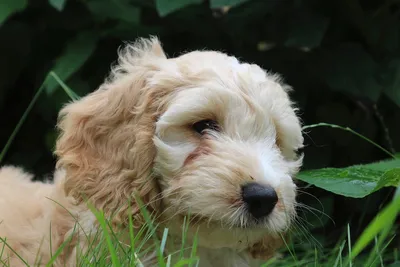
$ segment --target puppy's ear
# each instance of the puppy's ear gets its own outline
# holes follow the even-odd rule
[[[157,86],[149,86],[148,82],[166,60],[164,53],[157,39],[153,38],[149,40],[143,39],[132,45],[128,45],[120,52],[118,65],[113,68],[110,78],[97,90],[77,101],[69,104],[61,110],[58,125],[60,135],[57,141],[55,154],[58,158],[57,167],[65,169],[66,173],[64,188],[67,195],[73,196],[80,203],[87,200],[97,208],[103,210],[106,216],[112,216],[117,223],[127,219],[128,212],[132,211],[136,214],[135,223],[141,224],[143,219],[139,214],[139,209],[134,200],[136,194],[151,209],[156,209],[156,202],[150,200],[158,193],[157,184],[151,172],[155,151],[152,139],[154,134],[155,121],[161,109],[162,101],[168,92],[157,90]]]

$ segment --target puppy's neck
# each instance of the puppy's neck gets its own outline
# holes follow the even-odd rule
[[[264,229],[257,230],[253,229],[254,235],[254,239],[252,240],[252,235],[248,233],[245,234],[246,238],[240,239],[239,233],[243,235],[243,228],[235,234],[235,229],[229,229],[223,230],[219,227],[215,227],[209,224],[185,227],[183,220],[175,219],[159,228],[159,239],[163,238],[164,229],[168,228],[168,236],[165,251],[166,256],[171,254],[171,261],[174,262],[178,261],[180,256],[180,251],[183,251],[183,258],[190,259],[192,251],[196,251],[195,258],[200,260],[198,266],[205,267],[210,267],[214,266],[219,267],[232,266],[236,267],[255,266],[260,266],[263,262],[252,258],[249,249],[255,241],[260,235],[265,234]],[[201,239],[197,238],[200,232]],[[203,236],[207,233],[207,239]],[[182,236],[185,236],[184,241]],[[196,245],[195,249],[192,247]]]
[[[195,264],[198,259],[199,261],[197,266],[202,267],[242,267],[257,266],[261,266],[262,262],[258,260],[253,260],[250,255],[247,251],[243,251],[239,252],[231,248],[209,248],[198,246],[196,249],[196,254],[194,259],[191,256],[192,247],[188,247],[184,252],[184,257],[187,259],[193,259],[193,263]],[[175,246],[182,245],[178,243],[174,245],[174,249],[168,248],[168,250],[171,250],[171,262],[177,262],[180,257],[179,253],[173,253],[180,250],[180,248]]]

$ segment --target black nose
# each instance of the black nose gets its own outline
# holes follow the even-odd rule
[[[266,216],[270,214],[274,208],[278,200],[278,197],[275,190],[271,186],[258,184],[259,183],[251,182],[253,183],[248,183],[242,186],[242,199],[246,204],[249,211],[256,219],[259,219]]]

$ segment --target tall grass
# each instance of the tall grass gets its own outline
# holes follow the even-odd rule
[[[189,221],[187,218],[182,226],[182,247],[177,251],[166,253],[165,247],[169,237],[169,229],[159,229],[142,204],[141,211],[147,223],[139,229],[133,227],[132,218],[129,218],[128,228],[123,233],[117,232],[110,225],[110,218],[106,218],[103,212],[92,208],[94,214],[100,225],[100,231],[93,233],[85,233],[87,250],[78,250],[76,261],[76,266],[147,266],[142,261],[147,253],[155,253],[158,266],[166,267],[175,266],[197,266],[201,260],[197,255],[197,236],[189,242],[186,233]],[[389,245],[395,237],[396,227],[394,223],[396,217],[400,211],[400,194],[396,194],[396,196],[388,206],[384,208],[364,230],[354,245],[350,241],[351,229],[348,225],[347,232],[334,247],[320,249],[312,238],[307,239],[313,249],[295,251],[298,249],[297,242],[304,239],[304,234],[312,235],[308,233],[304,233],[305,225],[301,225],[301,228],[295,228],[290,240],[281,251],[283,257],[270,259],[262,266],[324,266],[328,267],[377,266],[384,266],[388,262],[397,263],[400,267],[399,249],[388,250]],[[26,109],[0,154],[0,165],[3,160],[13,141],[35,103],[44,90],[49,79],[55,79],[63,90],[73,101],[80,97],[60,79],[55,72],[50,72]],[[395,157],[390,152],[349,128],[325,123],[306,126],[302,129],[318,127],[329,127],[336,128],[350,132],[376,146],[389,155]],[[29,266],[27,262],[14,251],[8,244],[6,238],[0,236],[0,265],[11,266],[4,256],[5,250],[10,249],[20,258],[21,263]],[[52,266],[71,240],[72,235],[54,251],[50,260],[45,266]],[[121,243],[121,234],[127,234],[129,242]],[[77,223],[72,234],[82,230],[81,226]],[[161,241],[155,233],[162,233]],[[362,253],[369,245],[368,253]]]

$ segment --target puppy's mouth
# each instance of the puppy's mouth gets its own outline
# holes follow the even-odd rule
[[[182,217],[186,217],[191,225],[197,225],[201,224],[206,225],[210,227],[216,227],[227,229],[244,229],[242,230],[251,229],[268,229],[270,221],[272,218],[272,213],[268,216],[260,218],[255,218],[249,211],[244,205],[238,208],[238,210],[228,213],[217,218],[216,216],[207,216],[200,214],[193,213],[190,215],[181,215]]]

